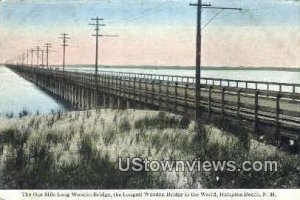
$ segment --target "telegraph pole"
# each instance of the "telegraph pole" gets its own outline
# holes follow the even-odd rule
[[[103,36],[110,37],[117,37],[117,35],[104,35],[99,33],[100,29],[100,26],[107,26],[104,24],[102,24],[99,22],[105,20],[102,18],[97,17],[95,18],[90,19],[96,23],[90,23],[89,25],[95,26],[95,34],[91,35],[95,37],[96,37],[96,41],[95,56],[95,81],[96,91],[98,91],[98,58],[99,41],[99,37],[105,37]],[[95,95],[95,101],[97,106],[98,98],[98,94]]]
[[[31,50],[26,50],[26,54],[27,62],[27,68],[29,64],[29,51]]]
[[[99,37],[118,37],[118,35],[106,35],[98,33],[100,32],[100,26],[107,26],[104,24],[102,24],[99,22],[104,20],[103,18],[95,17],[97,18],[92,18],[91,20],[96,22],[93,24],[90,23],[89,25],[95,26],[95,34],[91,35],[95,37],[96,37],[96,47],[95,52],[96,50],[95,57],[95,76],[97,76],[98,72],[98,61],[99,53],[98,55],[99,43]]]
[[[202,9],[208,9],[229,10],[242,10],[241,8],[223,7],[217,7],[213,6],[209,3],[202,3],[202,0],[198,0],[198,2],[196,3],[190,3],[190,6],[196,6],[197,8],[197,26],[196,47],[196,71],[195,76],[196,80],[195,91],[195,107],[196,111],[195,116],[195,124],[196,132],[200,132],[200,127],[201,119],[200,121],[201,113],[201,107],[200,103],[201,95],[201,57],[202,53],[201,48],[202,44],[202,36],[201,32],[202,26]]]
[[[17,57],[17,66],[19,66],[20,62],[20,56],[19,55],[15,56]]]
[[[46,66],[48,69],[49,65],[48,66],[49,63],[48,61],[49,57],[49,48],[51,48],[51,44],[49,43],[45,43],[46,51]]]
[[[63,53],[63,73],[65,70],[65,55],[66,51],[65,51],[67,46],[69,45],[65,44],[68,42],[66,41],[72,38],[68,37],[69,34],[64,33],[60,35],[62,36],[58,38],[61,38],[62,39]]]
[[[36,48],[37,54],[36,53],[37,58],[37,66],[36,67],[40,66],[39,65],[39,53],[41,50],[42,49],[38,46],[36,47],[37,49]]]
[[[44,50],[42,50],[42,69],[44,66]]]
[[[31,50],[31,67],[33,67],[33,54],[34,50],[32,48]]]
[[[101,21],[105,20],[103,18],[95,17],[97,18],[93,18],[90,20],[95,21],[95,24],[90,24],[92,23],[88,24],[96,27],[95,28],[96,33],[93,35],[91,35],[96,37],[96,47],[95,52],[96,50],[95,57],[95,75],[97,78],[98,70],[98,54],[99,40],[100,34],[99,36],[100,26],[107,26],[104,24],[100,24],[100,20]]]
[[[22,65],[24,68],[25,62],[25,53],[23,51],[22,56]]]

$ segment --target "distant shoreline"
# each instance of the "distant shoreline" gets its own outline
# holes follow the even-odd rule
[[[299,68],[295,68],[289,67],[290,68],[280,67],[221,67],[207,66],[203,66],[202,69],[207,70],[262,70],[279,71],[283,71],[300,72],[300,66]],[[99,68],[122,68],[127,69],[125,68],[144,69],[167,69],[186,70],[192,70],[196,68],[193,66],[139,66],[135,65],[127,66],[116,66],[118,65],[112,66],[108,66],[104,65],[106,66],[99,66]],[[69,65],[73,67],[77,67],[86,66],[93,67],[93,65]]]
[[[200,69],[207,70],[247,70],[266,71],[266,70],[273,71],[279,71],[296,72],[300,72],[300,67],[241,67],[222,67],[208,66],[204,66]],[[154,66],[140,65],[142,66],[134,65],[127,65],[129,66],[121,65],[101,65],[103,66],[99,66],[99,68],[108,68],[106,69],[115,68],[122,68],[126,69],[130,68],[137,69],[156,69],[154,70],[163,69],[167,69],[186,70],[193,70],[196,68],[193,66]],[[89,64],[80,64],[76,65],[69,65],[66,67],[71,67],[78,68],[84,66],[89,67],[93,67],[93,65]],[[52,67],[60,67],[60,65],[55,65]],[[0,64],[1,67],[1,65],[5,66],[5,64]]]

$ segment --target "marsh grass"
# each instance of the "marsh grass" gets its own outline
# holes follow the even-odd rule
[[[240,138],[226,135],[212,136],[216,133],[209,132],[209,140],[204,149],[199,146],[198,136],[196,135],[193,141],[192,148],[196,155],[202,159],[200,160],[217,161],[226,161],[233,160],[240,165],[237,166],[241,168],[241,163],[245,161],[249,161],[253,163],[255,161],[278,161],[278,171],[259,171],[257,172],[252,170],[248,172],[242,171],[236,171],[232,172],[226,171],[222,171],[205,173],[203,172],[198,175],[202,177],[202,183],[209,188],[300,188],[300,162],[297,155],[291,155],[286,152],[282,152],[271,146],[252,140],[250,145],[249,143],[249,148],[245,148],[245,144],[241,143]]]
[[[132,125],[131,124],[127,118],[122,118],[121,123],[120,121],[119,128],[120,132],[127,132],[131,130],[132,129]]]
[[[150,129],[148,128],[157,129],[173,128],[177,128],[186,129],[189,125],[190,121],[187,118],[179,116],[171,115],[169,115],[164,112],[159,112],[158,115],[149,117],[147,116],[139,120],[138,120],[134,123],[134,127],[137,129],[144,129],[142,128]]]
[[[13,112],[9,112],[5,114],[5,117],[8,119],[10,119],[14,117],[14,113]]]
[[[30,113],[28,110],[24,109],[19,113],[19,118],[25,117],[31,114]]]
[[[229,134],[209,125],[203,126],[197,134],[194,129],[194,123],[182,117],[162,112],[141,111],[90,110],[86,111],[65,113],[60,111],[51,115],[42,115],[13,119],[0,120],[0,188],[17,189],[115,189],[189,188],[296,188],[300,186],[299,161],[297,156],[281,152],[270,146],[265,145],[252,140],[247,149],[241,142],[241,137]],[[197,158],[204,160],[233,160],[239,163],[246,160],[277,160],[280,166],[278,172],[203,172],[172,171],[168,172],[120,172],[117,161],[119,157],[123,159],[136,157],[160,160],[193,160]],[[207,135],[207,139],[203,139],[203,134]]]

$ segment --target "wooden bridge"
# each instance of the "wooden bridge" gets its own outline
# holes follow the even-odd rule
[[[130,73],[100,71],[96,77],[94,74],[44,69],[13,65],[6,65],[11,69],[18,74],[28,80],[34,83],[41,88],[58,97],[69,102],[75,107],[79,109],[85,109],[101,107],[124,108],[146,107],[151,109],[162,110],[184,115],[190,117],[194,117],[195,103],[195,80],[193,77]],[[294,84],[248,81],[221,79],[203,78],[201,81],[201,97],[200,101],[203,121],[207,121],[216,123],[220,123],[226,126],[229,123],[238,126],[244,125],[251,128],[256,135],[263,135],[270,140],[277,142],[287,141],[299,147],[300,142],[300,84]]]

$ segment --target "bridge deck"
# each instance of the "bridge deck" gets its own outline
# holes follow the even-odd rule
[[[161,78],[158,76],[154,76],[129,73],[102,72],[96,77],[92,74],[73,72],[64,72],[44,69],[12,66],[8,66],[25,78],[35,83],[41,87],[69,101],[74,105],[84,109],[88,103],[88,107],[95,107],[104,104],[114,99],[106,100],[107,96],[111,96],[128,101],[142,103],[158,109],[164,109],[173,112],[194,115],[195,106],[195,86],[192,80],[191,83],[187,77],[176,78]],[[261,82],[253,83],[257,86],[253,88],[245,87],[235,87],[242,84],[236,84],[233,88],[228,80],[221,81],[216,85],[208,84],[208,81],[201,85],[201,99],[199,99],[203,111],[210,117],[213,113],[222,117],[229,116],[238,119],[242,119],[254,123],[255,127],[259,124],[265,124],[274,128],[276,133],[275,138],[284,135],[293,135],[289,138],[299,139],[300,131],[300,93],[298,93],[298,85],[279,83],[279,91],[273,91],[269,89],[256,89]],[[283,86],[292,88],[292,92],[287,92],[283,90]],[[225,85],[219,84],[223,82],[228,83]]]

